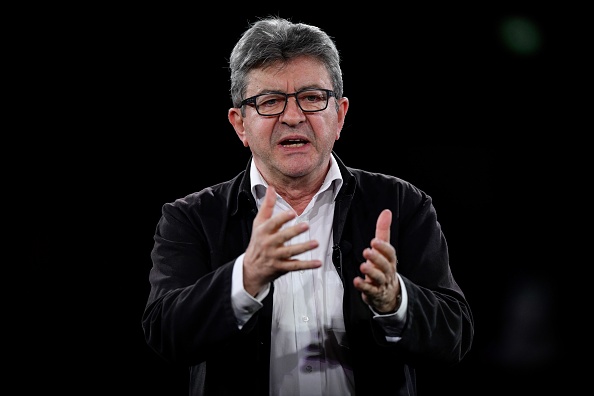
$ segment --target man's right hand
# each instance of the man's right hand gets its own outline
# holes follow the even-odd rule
[[[292,245],[284,245],[288,241],[309,229],[309,225],[303,222],[281,230],[284,224],[296,217],[296,213],[292,211],[285,211],[273,216],[273,211],[276,200],[276,193],[273,187],[269,186],[260,209],[254,220],[252,234],[243,261],[243,272],[244,288],[250,295],[254,296],[266,285],[287,272],[301,270],[319,268],[323,263],[319,260],[310,260],[306,261],[293,259],[292,257],[317,248],[319,244],[315,239]]]

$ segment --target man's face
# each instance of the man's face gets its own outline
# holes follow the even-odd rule
[[[303,112],[296,103],[295,97],[289,97],[285,110],[282,114],[274,116],[260,116],[254,106],[244,106],[245,116],[241,115],[240,109],[229,109],[229,118],[244,146],[249,147],[252,152],[256,166],[269,182],[305,177],[314,179],[327,172],[331,152],[335,142],[339,138],[348,106],[348,99],[330,97],[327,109],[317,112]],[[250,72],[248,85],[245,97],[251,97],[259,94],[273,92],[292,93],[305,89],[317,88],[332,89],[331,81],[327,71],[323,64],[311,57],[300,57],[283,64],[278,64],[262,69],[257,69]]]

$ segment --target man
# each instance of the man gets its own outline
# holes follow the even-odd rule
[[[429,196],[403,179],[347,167],[332,149],[339,138],[349,106],[344,93],[338,52],[331,37],[316,27],[273,18],[257,21],[243,34],[230,56],[232,107],[227,115],[240,140],[253,153],[245,170],[232,179],[164,205],[155,236],[150,277],[151,290],[142,321],[147,343],[165,360],[190,367],[190,394],[195,395],[226,394],[293,395],[416,394],[416,365],[458,363],[470,349],[475,331],[471,310],[450,270],[447,246]]]

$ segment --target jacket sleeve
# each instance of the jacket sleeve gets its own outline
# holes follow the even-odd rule
[[[450,269],[448,247],[430,196],[410,185],[403,191],[397,223],[392,226],[396,228],[396,251],[398,259],[397,270],[404,282],[408,293],[407,321],[403,329],[401,342],[399,346],[405,349],[413,360],[458,363],[470,349],[474,335],[474,324],[471,310],[462,290],[456,282]]]
[[[153,265],[149,273],[150,293],[142,319],[142,325],[146,341],[151,348],[168,361],[181,364],[198,364],[242,333],[251,330],[250,321],[240,332],[236,322],[231,303],[231,282],[234,259],[224,262],[214,261],[211,252],[222,230],[204,226],[204,219],[209,215],[201,216],[198,212],[197,206],[189,199],[180,199],[173,203],[165,204],[154,235],[154,244],[151,254]],[[224,222],[224,218],[219,218],[218,223]]]

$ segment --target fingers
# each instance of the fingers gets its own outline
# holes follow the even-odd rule
[[[354,277],[353,282],[355,288],[362,292],[362,298],[366,303],[371,305],[380,312],[390,312],[396,305],[397,297],[399,288],[396,273],[396,253],[395,249],[390,242],[390,230],[392,219],[392,212],[386,208],[379,214],[376,224],[375,236],[371,241],[371,247],[364,250],[363,255],[366,261],[360,265],[360,270],[364,277]]]
[[[386,283],[388,279],[395,271],[393,264],[394,250],[389,244],[377,240],[373,240],[377,242],[372,243],[373,248],[368,248],[364,250],[363,255],[367,261],[361,264],[360,269],[365,276],[365,281],[373,284],[380,285]]]
[[[396,263],[396,252],[394,247],[388,242],[378,239],[373,239],[371,242],[371,249],[366,249],[368,250],[367,255],[364,251],[364,257],[369,259],[384,270],[393,269],[392,263]]]
[[[364,302],[370,305],[378,312],[391,312],[397,305],[397,298],[399,291],[398,280],[396,274],[396,261],[394,248],[388,243],[375,238],[372,244],[373,248],[368,248],[362,253],[367,260],[360,265],[360,270],[364,277],[355,277],[353,280],[354,287],[361,292],[361,296]]]
[[[304,232],[309,228],[307,224],[301,223],[290,227],[289,227],[277,233],[277,239],[274,243],[278,246],[277,252],[278,258],[282,260],[288,260],[293,257],[311,250],[318,247],[318,242],[315,240],[311,240],[297,244],[285,245],[286,241],[287,242],[296,236]]]
[[[277,231],[288,221],[295,217],[296,213],[289,211],[281,212],[277,217],[272,217],[277,196],[273,187],[269,186],[266,191],[265,197],[259,210],[254,220],[254,228],[261,226],[266,227],[263,231],[269,233],[273,233]],[[289,237],[285,241],[300,233],[300,232]],[[302,233],[305,229],[301,231]]]
[[[286,223],[298,216],[293,210],[281,211],[273,215],[277,196],[273,187],[269,186],[267,190],[259,210],[254,220],[252,234],[243,259],[244,275],[244,288],[251,294],[257,293],[264,285],[289,271],[318,268],[323,264],[320,260],[298,260],[293,257],[317,248],[319,243],[314,240],[296,243],[291,243],[294,238],[307,231],[310,226],[306,223],[300,223],[284,227]]]

